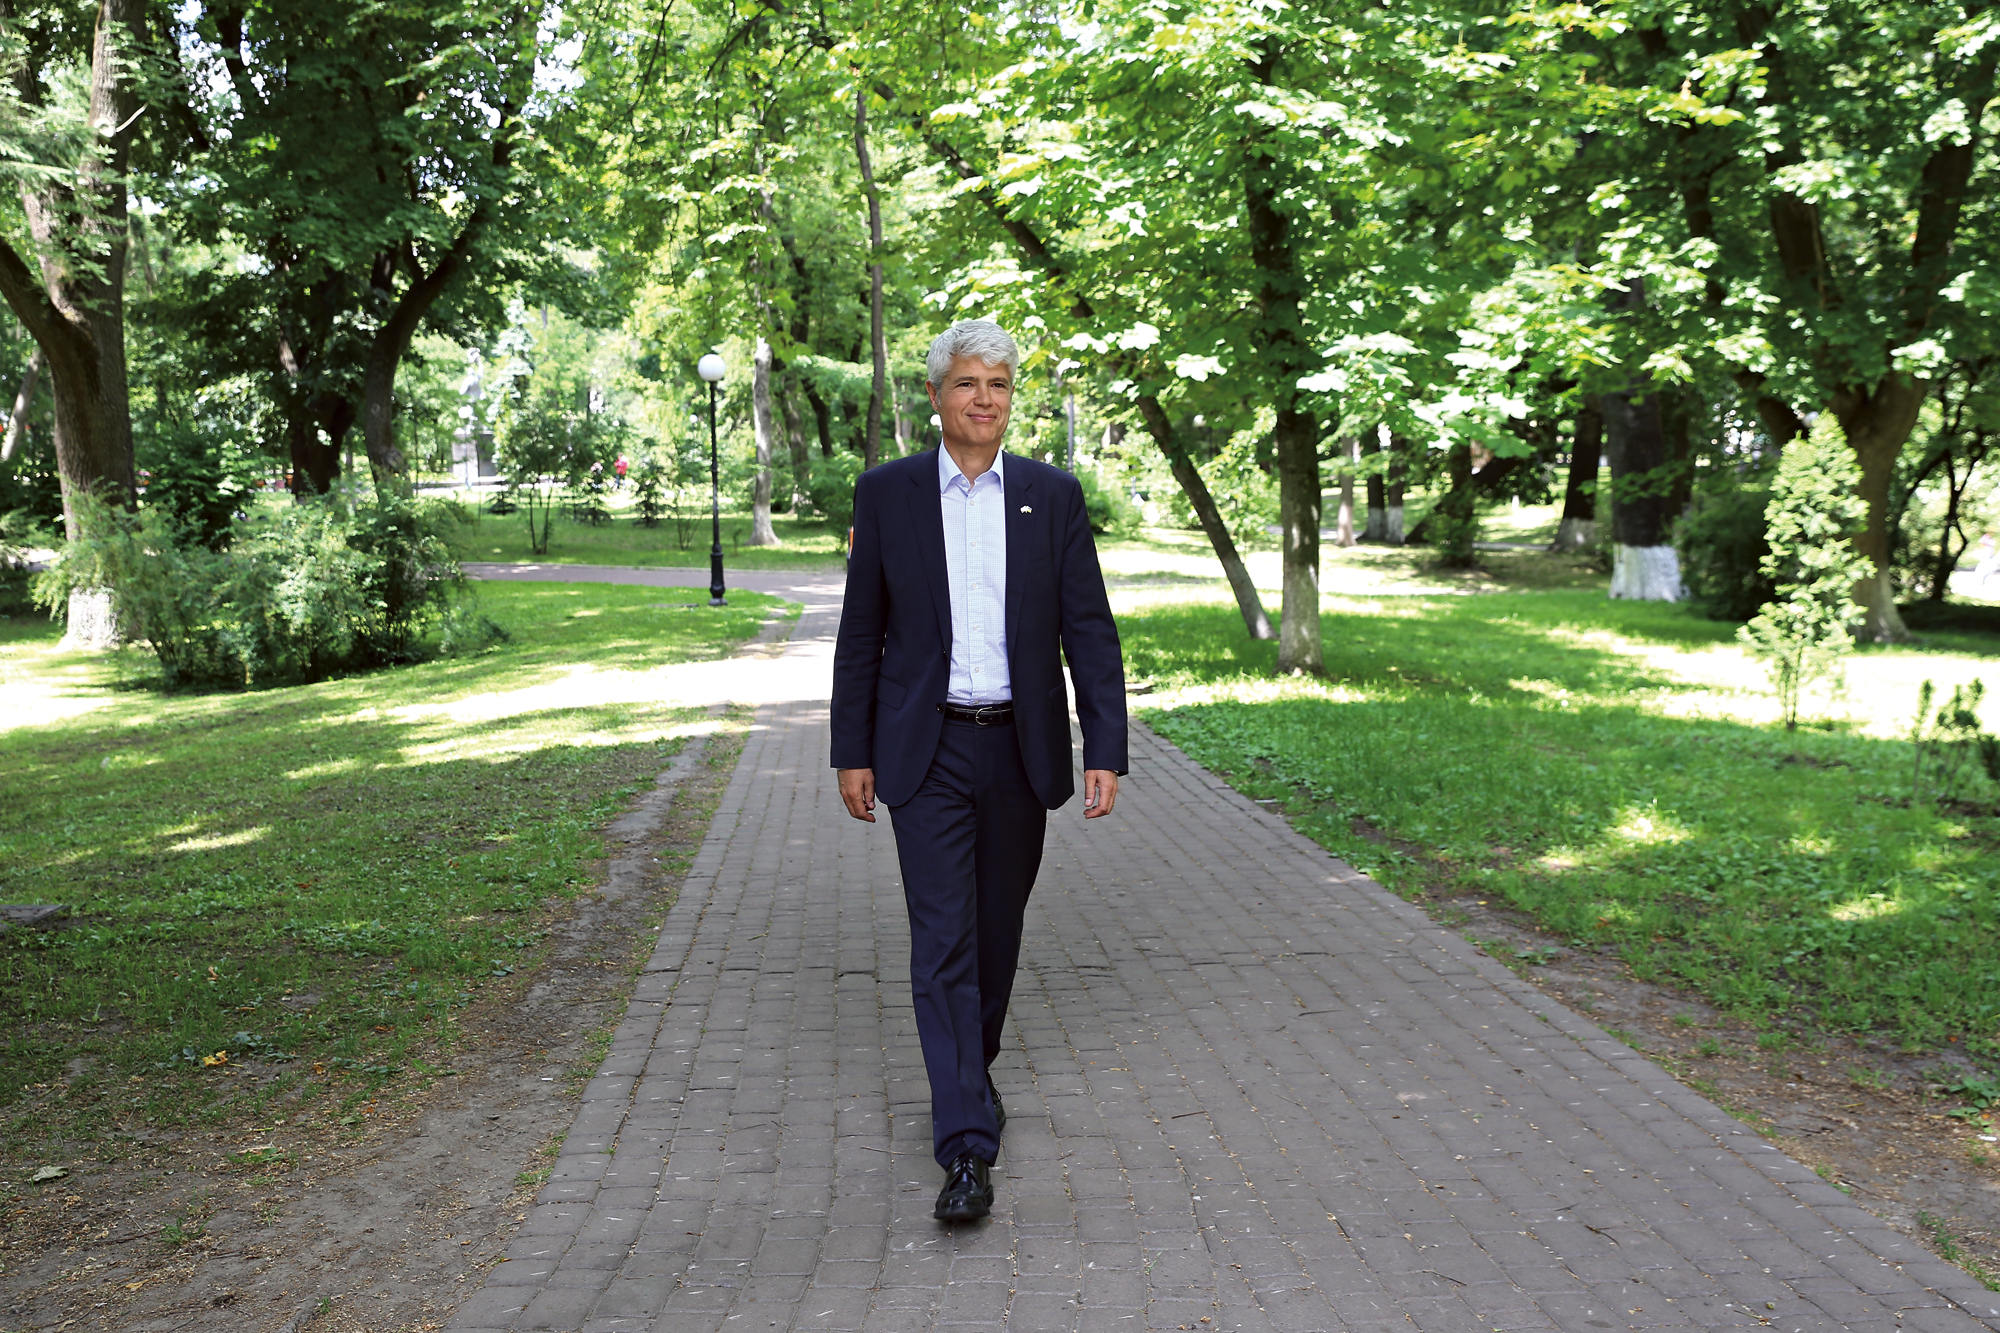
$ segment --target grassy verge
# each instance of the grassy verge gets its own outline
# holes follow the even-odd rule
[[[1284,801],[1301,830],[1403,893],[1474,891],[1515,904],[1547,929],[1581,943],[1614,945],[1642,978],[1686,984],[1730,1012],[1766,1025],[1792,1021],[1890,1035],[1913,1050],[1951,1045],[1990,1063],[2000,1050],[2000,792],[1982,787],[1971,802],[1947,810],[1909,803],[1910,748],[1895,737],[1913,709],[1919,679],[1994,675],[2000,642],[1962,634],[1937,646],[1863,654],[1839,721],[1791,735],[1772,725],[1759,673],[1730,642],[1731,627],[1698,620],[1680,608],[1607,602],[1599,592],[1546,591],[1465,597],[1345,599],[1329,605],[1324,625],[1329,681],[1272,681],[1273,645],[1248,641],[1230,608],[1206,603],[1134,606],[1121,619],[1130,670],[1158,690],[1148,721],[1196,758],[1258,796]]]
[[[667,518],[651,529],[640,524],[628,508],[614,507],[607,523],[580,524],[561,514],[554,519],[548,553],[538,555],[529,550],[525,519],[519,514],[498,516],[467,506],[465,512],[472,521],[457,528],[452,542],[457,557],[467,561],[516,561],[644,567],[708,568],[712,535],[708,514],[679,523]],[[746,513],[723,514],[722,539],[727,567],[746,569],[813,569],[841,567],[846,532],[833,530],[824,520],[775,515],[772,522],[782,545],[762,548],[749,545],[750,518]]]
[[[312,1071],[361,1073],[358,1091],[399,1071],[433,1072],[450,1057],[450,1015],[536,950],[544,910],[584,886],[600,845],[594,828],[668,761],[707,714],[658,704],[657,667],[726,655],[755,631],[774,599],[743,593],[715,612],[698,592],[589,585],[483,585],[481,606],[514,636],[491,653],[293,688],[200,697],[122,687],[115,665],[58,651],[48,625],[0,623],[0,817],[0,898],[71,904],[75,914],[62,930],[0,933],[0,1106],[7,1149],[47,1134],[90,1135],[120,1116],[170,1124],[249,1108],[296,1091]]]

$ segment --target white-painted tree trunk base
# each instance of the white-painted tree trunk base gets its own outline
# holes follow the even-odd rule
[[[1369,542],[1380,542],[1384,540],[1386,529],[1386,510],[1381,506],[1371,506],[1367,508],[1362,540]]]
[[[1405,540],[1404,506],[1396,504],[1385,507],[1382,540],[1389,545],[1402,546]]]
[[[1596,525],[1593,520],[1566,517],[1561,520],[1557,534],[1550,547],[1552,553],[1572,553],[1587,550],[1595,541]]]
[[[1609,594],[1611,598],[1670,602],[1682,600],[1683,592],[1677,549],[1669,545],[1642,547],[1613,544],[1613,570]]]
[[[117,646],[119,639],[115,610],[109,589],[73,589],[68,604],[66,632],[60,646],[66,649],[101,651]]]

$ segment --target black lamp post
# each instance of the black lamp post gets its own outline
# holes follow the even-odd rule
[[[711,560],[711,606],[726,606],[722,548],[720,538],[719,507],[719,468],[717,448],[716,418],[717,386],[726,374],[726,365],[721,355],[711,352],[701,357],[697,367],[698,374],[709,385],[709,420],[711,443],[712,539]]]

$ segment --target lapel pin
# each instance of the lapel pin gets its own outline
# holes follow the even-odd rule
[[[1033,512],[1031,506],[1025,505],[1020,507],[1020,512],[1024,514],[1030,514]]]

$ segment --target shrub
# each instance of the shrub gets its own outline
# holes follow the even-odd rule
[[[577,521],[596,523],[603,517],[603,463],[624,451],[624,425],[606,413],[589,411],[552,387],[508,399],[500,415],[497,434],[498,462],[507,479],[511,502],[520,508],[527,520],[531,553],[547,554],[557,499],[566,488],[572,492],[573,514]]]
[[[1106,485],[1097,469],[1086,469],[1075,474],[1083,492],[1089,524],[1094,532],[1113,533],[1125,531],[1137,523],[1138,516],[1135,508],[1127,496],[1115,485]]]
[[[1766,536],[1765,511],[1772,494],[1768,486],[1721,486],[1698,493],[1690,510],[1676,524],[1674,538],[1680,554],[1683,580],[1691,607],[1708,619],[1743,622],[1752,618],[1762,605],[1776,597],[1776,585],[1762,567],[1771,550]]]
[[[134,514],[90,501],[83,512],[85,537],[70,543],[36,585],[36,599],[54,611],[77,589],[108,588],[123,635],[150,648],[169,686],[245,685],[285,679],[316,680],[338,671],[416,660],[420,636],[449,610],[463,577],[447,552],[436,512],[407,498],[389,497],[350,505],[344,497],[330,495],[294,505],[257,524],[238,524],[227,550],[213,550],[201,538],[202,532],[161,507]],[[470,641],[469,626],[457,638]]]
[[[1852,541],[1866,517],[1865,505],[1857,496],[1859,470],[1839,424],[1831,412],[1821,412],[1809,437],[1794,442],[1784,451],[1765,512],[1769,550],[1759,569],[1774,582],[1776,593],[1738,635],[1770,668],[1788,729],[1796,729],[1801,693],[1816,680],[1838,680],[1840,660],[1852,645],[1848,624],[1858,614],[1851,597],[1854,583],[1871,572],[1871,562],[1856,553]]]
[[[1223,450],[1199,468],[1222,517],[1239,544],[1247,548],[1270,545],[1270,533],[1279,522],[1279,490],[1275,477],[1260,464],[1263,436],[1247,431],[1237,433]],[[1190,508],[1182,498],[1176,505],[1183,527],[1199,526]]]
[[[815,509],[825,516],[830,529],[843,535],[852,522],[855,483],[864,467],[860,456],[844,450],[837,450],[831,457],[814,457],[809,492]]]
[[[634,506],[639,524],[648,528],[656,527],[666,511],[661,467],[651,457],[641,461],[634,472]]]
[[[164,510],[172,516],[183,533],[211,549],[220,550],[231,540],[236,512],[245,507],[248,488],[226,472],[221,450],[214,440],[192,430],[174,430],[162,448],[145,485],[143,504]]]
[[[2000,738],[1983,732],[1978,716],[1985,689],[1984,681],[1977,679],[1955,687],[1949,700],[1933,712],[1937,689],[1928,678],[1921,685],[1917,715],[1910,737],[1913,747],[1912,802],[1950,803],[1966,796],[1976,772],[1982,769],[1995,784],[2000,784]]]
[[[34,604],[31,589],[33,573],[28,556],[30,546],[40,536],[38,526],[24,509],[0,513],[0,616],[11,616],[31,610]]]

